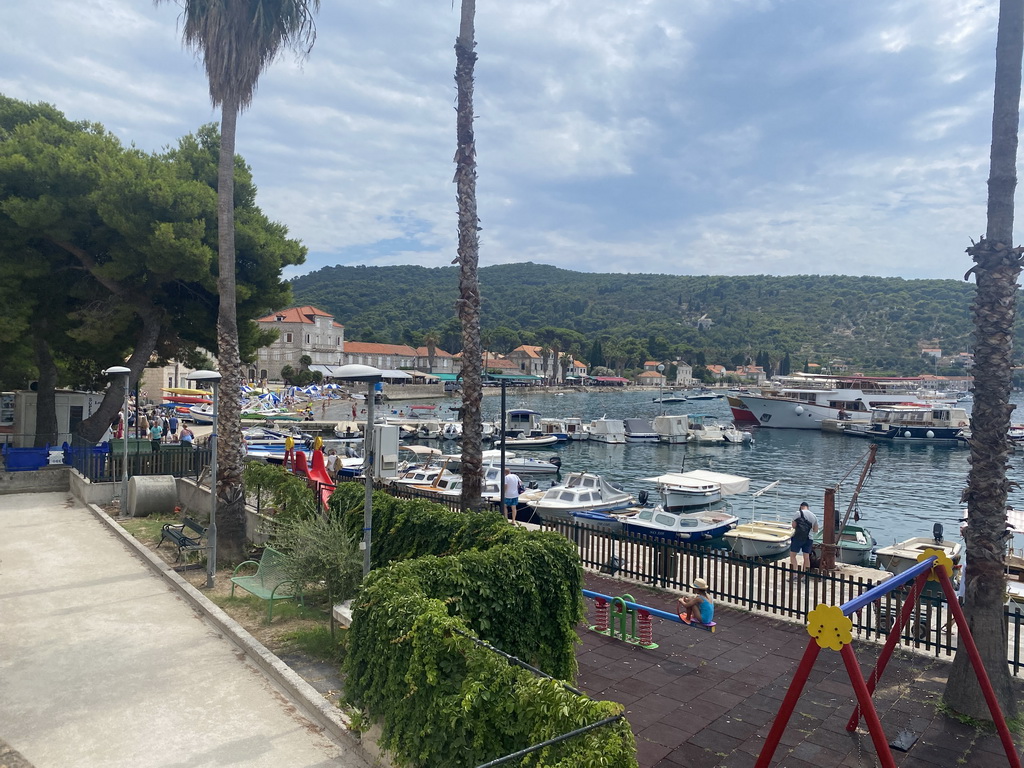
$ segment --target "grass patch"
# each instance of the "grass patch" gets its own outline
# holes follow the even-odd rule
[[[315,659],[341,664],[345,655],[346,630],[340,629],[336,632],[336,637],[332,637],[329,626],[325,625],[319,625],[311,627],[299,629],[284,635],[281,639],[288,645],[289,650],[296,651]]]
[[[953,710],[945,701],[941,701],[936,705],[938,711],[946,716],[963,724],[974,728],[979,731],[990,732],[996,732],[995,722],[988,720],[980,720],[960,713]],[[1011,731],[1016,730],[1011,720],[1007,722]]]
[[[162,526],[167,523],[179,523],[178,517],[171,515],[151,515],[146,517],[132,518],[120,521],[121,526],[135,538],[146,544],[154,544],[160,541]]]

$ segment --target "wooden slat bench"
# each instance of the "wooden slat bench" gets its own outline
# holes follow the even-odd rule
[[[272,622],[273,601],[298,597],[301,604],[302,598],[294,580],[289,576],[284,566],[285,555],[267,546],[259,561],[249,560],[238,565],[233,571],[231,593],[233,597],[235,585],[268,602],[268,623]],[[256,565],[256,572],[250,575],[238,576],[238,571],[244,567]]]
[[[203,542],[203,538],[206,534],[207,529],[189,517],[185,517],[180,524],[168,523],[162,526],[160,542],[156,545],[158,549],[165,541],[169,540],[177,546],[177,555],[175,562],[180,561],[184,551],[187,563],[187,552],[207,549],[207,544]]]

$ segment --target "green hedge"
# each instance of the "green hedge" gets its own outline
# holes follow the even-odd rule
[[[345,666],[347,697],[383,723],[383,743],[400,761],[427,766],[474,766],[621,712],[620,706],[572,694],[555,681],[540,679],[453,631],[460,628],[560,679],[573,680],[576,669],[576,626],[583,617],[582,574],[576,549],[564,537],[510,526],[499,513],[456,513],[430,501],[397,499],[381,492],[373,495],[373,570],[356,601]],[[574,738],[517,763],[528,766],[635,766],[635,744],[626,720]],[[354,533],[362,529],[363,487],[345,483],[332,496],[331,507]]]

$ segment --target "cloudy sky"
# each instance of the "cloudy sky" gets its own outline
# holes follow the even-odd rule
[[[963,249],[984,229],[998,0],[478,0],[476,93],[481,265],[533,261],[581,271],[689,274],[847,274],[960,279],[971,264]],[[459,2],[432,0],[324,0],[316,45],[305,63],[287,54],[263,75],[253,106],[239,120],[237,149],[254,169],[261,206],[311,249],[303,272],[329,265],[450,264],[455,253],[456,223],[452,160],[455,146],[454,42],[459,24]],[[19,99],[51,102],[72,118],[100,122],[126,142],[154,152],[219,116],[210,105],[202,64],[181,46],[177,4],[140,0],[0,0],[0,92]]]

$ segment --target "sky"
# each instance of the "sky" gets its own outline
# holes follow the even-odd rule
[[[475,105],[481,266],[530,261],[585,272],[741,275],[837,274],[961,279],[972,263],[963,250],[984,231],[998,1],[980,0],[477,0]],[[459,2],[423,0],[323,0],[312,53],[303,61],[286,52],[263,74],[252,106],[239,117],[236,150],[253,168],[261,208],[310,248],[306,263],[290,276],[334,265],[450,265],[456,254],[454,41],[459,30]],[[72,119],[100,122],[126,144],[158,152],[220,115],[211,105],[201,60],[181,45],[178,3],[143,0],[0,0],[0,92],[20,100],[51,103]]]

